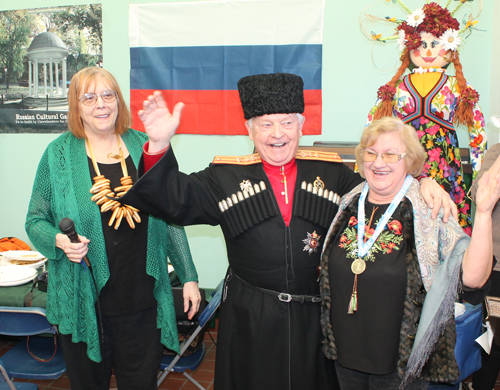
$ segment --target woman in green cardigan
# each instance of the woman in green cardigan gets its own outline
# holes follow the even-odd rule
[[[44,152],[37,171],[26,222],[26,231],[35,248],[49,259],[49,281],[47,303],[47,319],[58,327],[72,390],[108,389],[112,370],[120,389],[156,389],[156,375],[161,361],[163,346],[178,351],[179,347],[172,293],[168,275],[168,258],[183,284],[184,308],[190,319],[199,308],[200,298],[197,275],[183,228],[145,214],[135,208],[112,201],[107,198],[123,195],[137,178],[137,168],[147,136],[130,128],[130,114],[115,78],[102,68],[87,68],[80,71],[72,78],[68,94],[70,131],[54,140]],[[72,243],[57,227],[62,218],[72,218],[81,243]],[[91,267],[85,266],[82,260],[86,255]]]

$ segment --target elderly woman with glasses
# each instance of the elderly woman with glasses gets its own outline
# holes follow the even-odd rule
[[[360,173],[366,180],[343,197],[340,207],[327,235],[321,261],[322,328],[325,336],[324,351],[328,358],[334,359],[341,390],[389,390],[401,388],[426,389],[429,381],[450,382],[458,379],[458,369],[454,354],[455,340],[454,303],[458,295],[472,303],[479,303],[484,294],[492,266],[492,245],[491,212],[500,194],[500,174],[493,178],[485,174],[478,190],[477,209],[472,237],[468,237],[454,219],[444,223],[441,218],[430,219],[430,210],[419,193],[416,177],[421,173],[425,160],[425,152],[414,129],[397,118],[384,117],[367,127],[356,150],[356,157]]]
[[[183,228],[152,217],[135,208],[112,201],[107,197],[122,196],[137,178],[137,168],[147,136],[130,128],[130,114],[115,78],[106,70],[99,68],[85,68],[73,76],[69,90],[69,132],[60,136],[47,147],[40,161],[34,184],[26,222],[27,233],[34,246],[49,259],[49,280],[47,300],[47,315],[49,322],[58,326],[68,374],[72,389],[108,389],[113,368],[119,389],[156,389],[156,375],[162,358],[163,346],[178,351],[179,347],[172,293],[168,273],[168,258],[172,263],[183,286],[184,308],[190,318],[197,312],[200,302],[196,271]],[[80,243],[75,243],[59,230],[59,222],[64,218],[72,218]]]

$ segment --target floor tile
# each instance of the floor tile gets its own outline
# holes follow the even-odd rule
[[[208,370],[213,372],[215,368],[215,360],[212,360],[204,359],[200,365],[198,369],[203,370]]]
[[[194,371],[191,375],[194,379],[198,381],[209,382],[213,381],[214,375],[214,371],[212,370],[202,370],[198,368],[198,369]]]
[[[52,384],[51,384],[49,388],[52,389],[71,389],[70,383],[69,379],[66,374],[63,374],[62,376],[54,380]]]
[[[157,389],[168,390],[180,390],[186,384],[187,380],[185,379],[180,379],[172,378],[169,374],[165,379],[160,385]]]
[[[182,388],[182,390],[199,390],[195,385],[188,381]],[[205,382],[199,381],[200,385],[205,388],[207,388],[210,384],[209,382]]]

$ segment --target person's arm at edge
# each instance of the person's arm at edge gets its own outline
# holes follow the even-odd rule
[[[481,168],[473,182],[470,191],[472,200],[475,202],[476,195],[479,183],[479,181],[484,174],[486,172],[490,170],[490,174],[494,176],[500,171],[500,159],[497,158],[500,156],[500,142],[490,147],[486,153],[484,159],[482,163]]]
[[[493,176],[487,171],[483,176],[479,185],[477,193],[477,206],[470,244],[465,254],[462,266],[463,270],[463,284],[470,288],[480,288],[485,284],[489,277],[493,264],[492,220],[492,211],[500,196],[500,173]]]
[[[177,275],[183,286],[183,290],[184,312],[188,314],[188,318],[192,319],[199,309],[201,301],[201,296],[198,285],[198,275],[192,257],[187,237],[184,228],[175,224],[167,224],[168,240],[168,256],[176,271]]]

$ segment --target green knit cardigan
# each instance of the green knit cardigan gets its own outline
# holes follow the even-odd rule
[[[55,235],[59,233],[58,224],[62,218],[68,217],[74,220],[76,231],[90,240],[88,257],[93,269],[99,293],[109,279],[109,271],[99,207],[91,200],[90,190],[92,183],[84,139],[78,139],[68,132],[62,135],[49,144],[42,157],[36,174],[25,226],[28,235],[34,247],[49,259],[49,281],[47,301],[47,315],[49,322],[59,326],[59,331],[63,334],[71,334],[73,342],[87,342],[87,353],[90,359],[96,362],[101,361],[98,329],[95,308],[97,294],[90,274],[82,265],[69,261],[63,251],[55,246]],[[192,260],[186,236],[183,228],[150,216],[148,223],[147,261],[146,270],[147,274],[155,278],[154,295],[158,304],[157,326],[161,329],[161,341],[167,348],[178,351],[179,346],[172,293],[168,273],[167,256],[173,265],[182,284],[199,279]],[[122,136],[136,167],[141,157],[143,145],[147,139],[146,134],[130,129]]]

